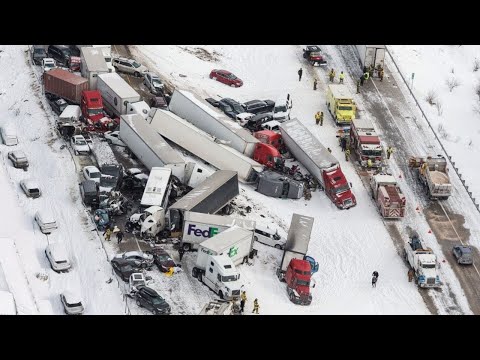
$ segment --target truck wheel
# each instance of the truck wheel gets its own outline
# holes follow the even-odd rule
[[[195,278],[197,278],[198,275],[197,270],[195,267],[192,269],[192,276]]]
[[[222,290],[221,292],[220,290],[218,294],[220,298],[221,299],[222,299],[223,301],[224,297]]]
[[[136,300],[136,303],[138,307],[142,307],[140,302],[137,298]]]
[[[140,73],[139,72],[135,72],[134,75],[136,77],[140,77]]]
[[[294,294],[292,293],[294,292],[289,292],[289,298],[291,302],[294,302],[295,298]]]
[[[202,281],[202,274],[200,271],[198,274],[198,279],[201,283]]]
[[[403,253],[404,259],[408,261],[407,253],[405,249],[404,249]]]
[[[281,249],[281,246],[278,244],[277,243],[274,247],[278,249]]]
[[[111,139],[107,139],[106,142],[110,145],[112,145],[112,140]]]
[[[188,243],[184,243],[182,246],[184,251],[190,251],[191,247],[192,246]]]

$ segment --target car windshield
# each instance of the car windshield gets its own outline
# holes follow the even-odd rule
[[[340,194],[344,192],[349,190],[349,185],[347,184],[343,184],[345,185],[339,186],[339,187],[335,189],[335,193],[338,194]]]
[[[320,52],[318,51],[312,51],[311,53],[310,51],[310,56],[313,57],[318,57],[320,56]]]
[[[152,82],[155,87],[161,87],[162,85],[161,81],[159,79],[155,78],[154,79],[153,77]]]
[[[159,296],[157,297],[152,297],[152,303],[155,305],[161,305],[165,303],[165,300]]]
[[[309,286],[310,284],[310,282],[308,281],[297,279],[297,285],[305,286]]]
[[[363,150],[362,153],[362,155],[367,156],[377,157],[381,157],[382,153],[382,151],[380,150]]]
[[[140,64],[135,61],[133,61],[132,64],[135,68],[138,68],[142,65]]]
[[[77,139],[76,142],[77,145],[87,145],[85,140],[81,139]]]
[[[35,188],[31,189],[30,188],[30,193],[34,194],[38,194],[39,193],[39,189]]]
[[[79,302],[80,303],[76,303],[68,304],[67,302],[67,306],[70,307],[79,307],[83,305]]]
[[[339,106],[338,109],[340,110],[351,111],[352,109],[352,107],[350,106]]]
[[[274,112],[286,112],[287,110],[286,106],[284,105],[280,105],[282,106],[275,106]]]
[[[234,110],[238,113],[240,113],[244,112],[244,109],[239,105],[234,105],[232,106]]]
[[[470,248],[464,247],[466,248],[462,248],[460,249],[462,253],[462,254],[466,255],[464,254],[471,254],[472,252]]]
[[[67,260],[61,260],[59,261],[55,261],[59,264],[63,264],[67,263]]]
[[[157,255],[158,260],[162,262],[167,262],[172,260],[168,255],[162,254],[161,255]]]
[[[101,177],[101,173],[99,172],[91,172],[89,177],[92,178],[99,178]]]
[[[231,80],[234,80],[238,78],[233,74],[229,74],[225,76],[227,77],[227,78]]]
[[[435,269],[436,267],[436,265],[434,264],[422,264],[422,268],[427,269]]]
[[[54,66],[54,64],[52,63],[46,63],[44,67],[47,68],[53,68]]]
[[[115,177],[111,176],[101,176],[100,185],[103,187],[109,187],[114,186],[116,185],[116,181]]]
[[[238,275],[231,275],[229,276],[222,276],[222,282],[229,282],[236,281],[238,279]]]
[[[46,53],[44,49],[39,48],[35,48],[37,49],[34,49],[34,53],[36,54],[40,54],[42,55]]]
[[[94,109],[88,109],[88,114],[91,115],[102,115],[103,113],[103,109],[101,108],[98,108]]]
[[[280,241],[280,237],[278,233],[276,233],[273,235],[273,239],[278,241],[279,239]]]

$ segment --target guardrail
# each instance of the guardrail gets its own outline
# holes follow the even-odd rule
[[[401,71],[399,67],[395,61],[387,46],[385,46],[386,51],[391,61],[394,65],[398,73],[401,77],[410,94],[414,100],[422,115],[425,119],[440,145],[443,151],[447,156],[447,158],[462,184],[477,210],[480,214],[480,205],[476,203],[476,199],[474,198],[472,193],[469,189],[465,182],[465,179],[462,179],[462,175],[459,171],[458,167],[455,166],[455,162],[452,160],[452,156],[448,154],[448,153],[429,120],[425,114],[419,102],[414,94],[405,77]]]

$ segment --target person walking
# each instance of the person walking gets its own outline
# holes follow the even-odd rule
[[[184,250],[182,246],[180,246],[179,250],[178,248],[179,258],[181,262],[185,251]]]
[[[367,72],[365,72],[364,75],[364,80],[367,81],[368,81],[369,77],[369,73]]]
[[[105,238],[106,241],[110,241],[111,233],[112,235],[112,229],[111,231],[110,227],[107,227],[104,233],[103,234]]]
[[[244,311],[244,307],[247,300],[246,291],[243,291],[241,295],[240,310],[242,314]]]
[[[371,168],[373,165],[372,160],[369,158],[367,161],[367,168]]]
[[[123,239],[124,234],[123,233],[120,229],[116,234],[117,242],[117,244],[120,244]]]
[[[376,287],[376,284],[378,280],[379,274],[377,271],[374,271],[372,274],[372,287]]]
[[[334,83],[332,82],[334,82],[335,74],[335,70],[332,68],[329,74],[329,78],[330,82]]]
[[[360,85],[363,86],[364,84],[365,79],[364,75],[362,75],[359,80],[360,81]]]
[[[345,76],[345,75],[342,70],[339,76],[339,83],[342,84],[343,84]]]
[[[302,75],[303,73],[303,69],[301,67],[298,71],[299,81],[301,81]]]
[[[320,111],[316,111],[318,112],[315,114],[315,117],[316,125],[319,125],[320,119]]]
[[[252,313],[260,314],[259,313],[259,306],[258,299],[255,299],[254,302],[254,307]]]
[[[347,139],[344,137],[342,137],[340,141],[340,145],[343,153],[344,151],[345,153],[347,143]]]
[[[408,281],[411,282],[412,282],[412,281],[414,277],[414,271],[411,267],[408,271]]]
[[[369,67],[369,72],[368,70],[370,77],[372,77],[373,79],[375,68],[373,64],[372,63]]]
[[[313,89],[314,91],[317,90],[317,84],[318,80],[316,79],[314,79],[313,85]]]
[[[360,85],[361,81],[359,80],[357,80],[357,85],[356,83],[357,87],[357,92],[355,93],[359,94],[360,92]]]
[[[383,67],[380,71],[379,69],[378,75],[379,74],[380,81],[383,81],[384,73]]]
[[[174,272],[174,268],[172,267],[170,267],[168,271],[166,273],[165,272],[166,276],[170,277],[172,276]]]
[[[350,149],[346,149],[345,152],[345,159],[348,163],[350,154]]]
[[[328,146],[327,151],[330,153],[332,153],[332,151]]]
[[[387,159],[391,159],[390,158],[394,150],[393,149],[390,145],[389,148],[388,146],[386,153],[387,151]]]
[[[323,122],[324,114],[323,112],[320,112],[320,126],[323,126]]]

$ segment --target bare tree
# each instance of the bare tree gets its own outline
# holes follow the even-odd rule
[[[437,98],[437,103],[436,101],[435,106],[437,110],[438,116],[442,116],[443,112],[443,107],[440,101]]]
[[[477,72],[480,68],[480,60],[476,58],[474,61],[473,70],[473,72]]]
[[[449,89],[450,92],[452,92],[454,88],[458,87],[460,84],[459,80],[458,79],[454,77],[451,77],[445,80],[446,84]]]
[[[435,105],[436,102],[438,97],[434,90],[433,89],[428,92],[426,97],[425,98],[426,101],[431,105]]]
[[[446,130],[442,123],[439,123],[437,130],[441,138],[445,140],[448,139],[449,135]]]
[[[475,92],[479,98],[479,102],[480,100],[480,83],[478,83],[475,88]]]

